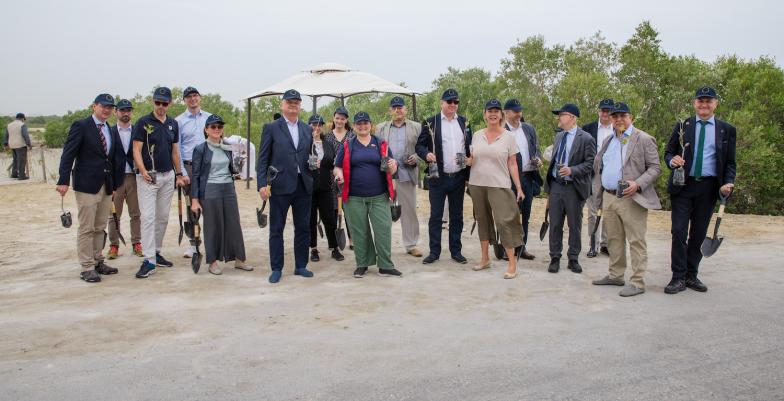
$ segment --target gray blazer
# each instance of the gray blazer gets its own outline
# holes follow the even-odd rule
[[[645,132],[634,127],[627,146],[626,156],[623,162],[623,180],[634,181],[641,187],[641,191],[634,194],[631,198],[645,209],[661,209],[659,198],[654,188],[654,184],[661,173],[659,154],[655,138]],[[603,166],[602,158],[613,136],[608,136],[603,142],[602,146],[594,161],[594,170],[595,176],[593,184],[593,196],[598,208],[602,208],[603,190],[601,180],[601,174]]]
[[[596,153],[596,145],[594,140],[590,134],[578,127],[572,145],[569,155],[567,166],[571,168],[572,172],[571,177],[579,198],[585,201],[591,194],[591,176],[593,169],[593,164]],[[551,161],[549,165],[545,179],[545,192],[550,193],[550,188],[554,179],[552,175],[557,163]],[[555,146],[560,143],[565,131],[561,131],[556,135],[553,153],[555,153]]]
[[[421,159],[417,156],[415,148],[421,129],[421,124],[411,120],[405,119],[406,135],[405,154],[411,154],[417,157],[418,163]],[[385,121],[377,126],[376,131],[376,136],[380,139],[389,143],[389,137],[391,129],[391,121]],[[405,168],[411,177],[418,177],[418,165],[410,166],[400,163],[400,168]],[[395,155],[395,158],[402,159],[404,155]],[[416,180],[417,186],[420,186],[418,178]]]

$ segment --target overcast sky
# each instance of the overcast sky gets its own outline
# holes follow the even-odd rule
[[[197,87],[203,93],[218,93],[235,104],[249,94],[322,62],[338,62],[423,91],[430,89],[432,80],[451,66],[461,68],[478,66],[497,73],[499,61],[518,40],[541,33],[549,44],[570,44],[599,30],[611,41],[624,44],[641,21],[648,19],[660,33],[663,49],[674,54],[692,54],[710,62],[720,55],[735,53],[743,58],[774,57],[780,66],[784,57],[784,7],[780,1],[627,1],[623,2],[553,1],[335,1],[216,1],[191,0],[77,1],[10,0],[4,4],[0,32],[3,54],[0,58],[0,114],[59,114],[88,105],[99,92],[130,96],[148,93],[154,85]]]

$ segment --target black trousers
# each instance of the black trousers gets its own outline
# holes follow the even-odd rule
[[[718,196],[719,186],[716,177],[705,177],[698,181],[689,176],[685,185],[679,193],[671,196],[672,210],[671,214],[672,226],[671,266],[673,279],[697,278],[699,265],[702,258],[701,247],[706,235]]]
[[[449,224],[448,233],[450,254],[453,256],[461,254],[462,245],[460,236],[463,228],[463,207],[466,177],[462,172],[452,176],[442,175],[438,180],[430,180],[429,197],[431,205],[431,214],[428,222],[429,234],[429,251],[430,255],[440,256],[441,250],[441,241],[442,221],[446,199],[449,199]]]
[[[523,241],[523,245],[515,249],[515,254],[519,253],[521,250],[525,250],[528,238],[529,224],[532,208],[532,203],[534,196],[534,191],[537,189],[538,185],[534,180],[534,173],[530,172],[524,172],[520,177],[521,185],[525,197],[522,204],[522,219]],[[516,190],[513,186],[513,190],[516,195]]]
[[[333,192],[329,189],[325,190],[314,190],[311,204],[310,227],[310,247],[314,249],[317,245],[318,225],[319,216],[323,224],[329,248],[332,249],[337,247],[337,242],[335,233],[336,227],[336,216],[333,196]]]
[[[294,226],[294,243],[295,269],[307,268],[308,261],[309,223],[312,196],[306,192],[302,177],[297,178],[297,187],[294,193],[286,195],[277,195],[273,193],[269,201],[270,205],[269,228],[269,248],[271,271],[281,271],[284,266],[284,246],[283,233],[289,208],[291,208]]]
[[[18,148],[12,149],[12,153],[13,157],[12,166],[11,178],[27,178],[27,147]]]
[[[551,258],[561,258],[563,247],[563,227],[565,222],[568,222],[569,230],[567,255],[569,260],[577,261],[581,248],[582,211],[585,201],[580,199],[575,187],[570,181],[565,185],[552,181],[549,196],[549,217],[550,221],[549,236],[549,248]]]

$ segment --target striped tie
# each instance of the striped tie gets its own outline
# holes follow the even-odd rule
[[[103,150],[105,155],[108,155],[108,149],[106,139],[104,135],[103,134],[102,129],[104,126],[103,122],[99,124],[97,124],[98,131],[101,144],[102,144]]]

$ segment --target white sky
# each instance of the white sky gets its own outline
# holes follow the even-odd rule
[[[341,63],[423,91],[430,89],[431,81],[451,66],[459,68],[482,67],[496,73],[501,59],[518,40],[541,33],[549,44],[570,44],[599,30],[610,41],[623,44],[641,21],[648,19],[660,33],[663,49],[672,54],[693,54],[710,62],[720,55],[733,53],[745,58],[773,56],[779,65],[784,58],[784,3],[771,1],[600,1],[494,1],[279,1],[275,2],[180,0],[92,1],[12,0],[4,5],[0,29],[0,45],[5,53],[0,59],[0,114],[59,114],[88,105],[99,92],[131,96],[138,92],[146,94],[154,85],[195,86],[203,93],[220,93],[224,98],[238,104],[244,96],[324,61]]]

